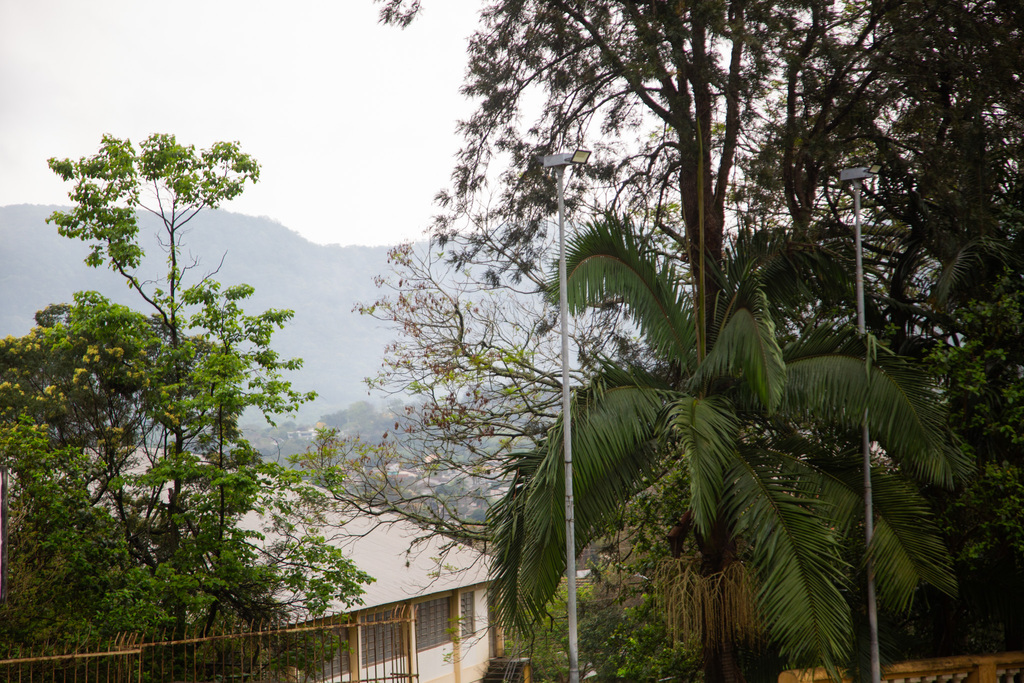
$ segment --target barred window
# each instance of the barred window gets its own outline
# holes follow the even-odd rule
[[[339,653],[336,657],[337,661],[338,661],[337,666],[339,673],[350,673],[350,656],[349,645],[347,641],[341,641]]]
[[[402,650],[402,642],[401,623],[397,621],[396,611],[390,610],[375,613],[364,617],[365,625],[361,627],[362,647],[362,665],[365,667],[398,657]],[[373,623],[375,622],[389,622],[387,623]]]
[[[472,590],[468,592],[463,592],[460,597],[461,621],[461,633],[462,637],[470,637],[476,632],[475,615],[475,594]]]
[[[451,633],[449,629],[449,599],[445,597],[417,604],[416,609],[416,633],[417,651],[422,651],[451,641]]]
[[[321,674],[316,680],[324,680],[333,678],[340,674],[349,673],[350,668],[349,644],[347,641],[347,629],[343,628],[335,628],[331,632],[334,637],[333,646],[337,648],[333,656],[330,660],[324,662]]]

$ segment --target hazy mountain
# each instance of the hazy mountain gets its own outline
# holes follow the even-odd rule
[[[368,397],[361,379],[376,372],[390,332],[374,320],[351,311],[356,302],[369,302],[379,296],[372,279],[387,270],[387,247],[318,246],[273,220],[219,211],[203,212],[190,223],[185,247],[198,261],[192,272],[197,277],[216,271],[215,279],[226,285],[248,283],[257,290],[245,307],[253,313],[270,308],[288,308],[296,312],[289,326],[276,335],[275,348],[285,356],[304,358],[304,368],[289,378],[298,390],[316,390],[321,398],[300,413],[300,419],[311,421]],[[143,312],[140,298],[130,292],[121,278],[106,268],[89,268],[82,262],[88,251],[85,243],[61,237],[45,219],[58,207],[29,205],[0,207],[0,336],[26,334],[34,324],[34,313],[52,303],[70,302],[75,291],[94,290]],[[162,253],[155,247],[156,223],[152,217],[145,217],[141,233],[147,254],[154,257],[153,274],[160,272]]]

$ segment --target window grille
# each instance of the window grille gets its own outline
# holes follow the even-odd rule
[[[416,607],[416,633],[417,651],[422,651],[452,641],[449,620],[449,598],[445,597],[420,603]]]
[[[324,662],[321,674],[320,679],[332,679],[337,675],[350,673],[350,663],[349,644],[347,641],[347,629],[343,628],[337,628],[329,632],[335,636],[336,641],[332,644],[332,648],[336,650],[332,658],[328,661]]]
[[[475,615],[475,594],[472,590],[468,592],[463,592],[460,597],[461,603],[461,611],[460,615],[461,619],[461,637],[470,637],[476,632]]]
[[[396,621],[398,615],[393,611],[383,611],[366,616],[361,630],[362,644],[362,665],[365,667],[398,657],[402,651],[402,624]]]

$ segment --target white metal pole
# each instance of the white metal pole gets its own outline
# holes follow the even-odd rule
[[[562,401],[565,491],[567,600],[568,628],[569,683],[579,683],[577,616],[577,599],[574,515],[570,394],[569,371],[569,342],[566,279],[564,208],[564,166],[556,166],[555,170],[557,180],[559,223],[559,298],[561,325]]]
[[[858,331],[863,337],[866,333],[866,329],[864,309],[864,299],[862,245],[861,216],[861,200],[862,180],[854,180],[852,186],[854,198],[855,226],[855,241],[856,263],[855,269],[857,317]]]
[[[871,554],[871,544],[873,536],[873,499],[871,478],[870,441],[868,422],[868,411],[866,406],[862,421],[863,476],[864,492],[866,552],[867,594],[872,683],[881,683],[878,631],[877,604],[876,605],[874,564]],[[861,193],[863,181],[858,179],[853,181],[855,221],[856,277],[856,288],[858,331],[863,338],[866,334],[862,253],[861,208]]]

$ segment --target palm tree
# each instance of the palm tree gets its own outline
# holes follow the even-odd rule
[[[848,568],[839,554],[842,535],[863,521],[857,437],[861,418],[868,406],[871,433],[881,448],[873,476],[877,521],[873,548],[880,599],[901,608],[922,579],[949,593],[955,591],[944,549],[928,520],[927,506],[906,479],[906,475],[949,486],[967,467],[944,439],[943,416],[929,381],[903,360],[859,336],[847,323],[829,322],[786,332],[791,339],[783,345],[772,303],[794,305],[802,282],[792,276],[794,259],[769,238],[744,239],[710,268],[715,292],[702,336],[689,287],[672,265],[646,246],[630,222],[608,218],[588,225],[570,244],[568,294],[572,310],[616,300],[624,307],[663,372],[607,361],[573,400],[573,439],[577,553],[603,532],[618,510],[654,481],[682,468],[689,483],[689,509],[680,511],[678,531],[693,537],[699,556],[698,573],[707,578],[729,578],[740,568],[751,578],[753,609],[782,654],[793,663],[821,662],[835,669],[846,660],[854,639],[851,612],[843,594]],[[513,484],[489,515],[495,542],[493,589],[498,616],[509,626],[527,631],[556,589],[565,567],[561,424],[555,424],[538,448],[516,454],[508,466]],[[734,650],[740,631],[728,613],[714,615],[726,623],[702,634],[706,683],[742,681]],[[711,583],[724,592],[729,580]]]

